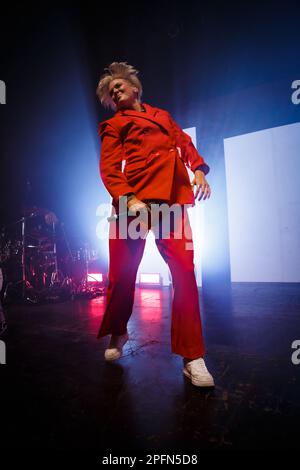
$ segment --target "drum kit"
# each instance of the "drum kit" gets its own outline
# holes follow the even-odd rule
[[[16,301],[32,303],[36,304],[71,299],[82,295],[91,297],[104,294],[105,285],[91,285],[88,281],[88,275],[90,263],[97,258],[97,253],[86,244],[72,252],[66,238],[63,224],[59,224],[57,217],[53,212],[43,209],[36,208],[26,211],[22,218],[2,228],[0,232],[0,293],[2,301],[7,304]],[[62,237],[64,249],[58,249]]]

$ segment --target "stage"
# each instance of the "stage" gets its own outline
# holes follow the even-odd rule
[[[2,448],[63,450],[68,451],[92,450],[98,460],[110,455],[183,454],[200,454],[205,450],[297,449],[300,412],[300,365],[292,364],[292,342],[300,338],[300,288],[299,284],[233,283],[230,288],[200,289],[201,309],[207,349],[206,361],[215,379],[215,390],[195,388],[183,375],[181,358],[170,352],[170,321],[171,289],[136,289],[134,312],[129,323],[130,342],[125,345],[123,357],[114,363],[105,363],[103,356],[109,338],[98,341],[96,335],[104,308],[105,296],[43,305],[9,305],[6,311],[8,329],[0,338],[6,343],[6,365],[1,368],[1,397]]]

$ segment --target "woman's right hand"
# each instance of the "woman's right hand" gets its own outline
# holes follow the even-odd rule
[[[143,202],[136,197],[134,196],[128,201],[127,205],[130,212],[134,214],[139,211],[140,212],[148,211],[148,206]]]

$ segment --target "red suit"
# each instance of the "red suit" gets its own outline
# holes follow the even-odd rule
[[[192,143],[190,137],[182,131],[166,111],[143,104],[145,112],[131,110],[117,111],[114,117],[100,124],[99,132],[102,142],[100,164],[100,171],[103,182],[113,199],[113,205],[117,207],[119,197],[133,192],[140,201],[156,200],[170,204],[194,204],[195,200],[190,181],[185,164],[194,172],[200,165],[203,172],[208,174],[209,168]],[[171,340],[173,352],[192,360],[204,355],[204,345],[202,336],[198,292],[194,273],[193,250],[186,250],[187,234],[191,232],[187,211],[182,206],[182,215],[173,222],[169,238],[156,238],[156,244],[162,256],[167,263],[171,272],[174,292],[172,310]],[[138,240],[118,238],[109,240],[110,263],[109,270],[109,283],[106,308],[99,331],[98,338],[108,334],[121,335],[125,333],[128,321],[132,312],[136,275],[143,253],[146,240],[139,238]],[[183,221],[185,227],[184,236],[178,240],[175,235],[179,225]],[[122,163],[125,159],[125,169],[122,173]],[[118,220],[115,227],[118,232]]]

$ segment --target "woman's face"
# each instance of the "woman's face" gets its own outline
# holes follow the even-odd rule
[[[110,82],[109,87],[109,92],[112,99],[115,104],[117,109],[128,109],[132,108],[133,103],[135,102],[138,96],[138,91],[137,87],[136,87],[126,80],[120,78],[116,78]]]

